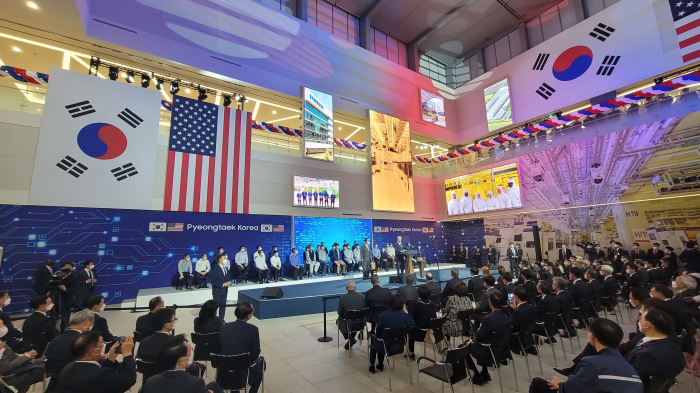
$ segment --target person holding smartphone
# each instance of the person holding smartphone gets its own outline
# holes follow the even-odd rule
[[[528,292],[524,287],[516,287],[513,293],[509,294],[507,303],[511,310],[511,316],[512,334],[509,339],[510,348],[514,353],[522,354],[522,349],[517,334],[522,326],[533,325],[537,318],[536,307],[528,303],[527,304]],[[535,348],[531,348],[527,352],[537,356]],[[535,343],[531,342],[523,342],[524,347]]]

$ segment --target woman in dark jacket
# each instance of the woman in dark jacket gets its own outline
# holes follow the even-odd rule
[[[416,329],[413,329],[409,337],[408,347],[409,351],[409,356],[411,360],[415,359],[414,349],[415,341],[423,341],[431,319],[437,318],[436,310],[437,304],[430,302],[430,291],[426,284],[417,287],[418,298],[414,304],[411,311],[411,316],[414,320]]]
[[[221,329],[221,319],[216,314],[220,304],[214,300],[207,300],[200,309],[199,316],[194,321],[194,332],[200,334],[218,333]]]
[[[371,341],[372,345],[370,349],[369,362],[370,360],[369,372],[374,374],[375,368],[375,360],[379,360],[376,369],[383,372],[384,367],[383,364],[385,356],[383,342],[381,341],[385,329],[397,329],[406,326],[411,326],[415,323],[413,318],[407,312],[402,296],[397,293],[392,293],[387,302],[389,310],[385,311],[380,314],[376,328],[376,335],[371,337]]]

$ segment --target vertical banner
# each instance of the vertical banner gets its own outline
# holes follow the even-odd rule
[[[39,205],[151,209],[156,157],[160,101],[159,92],[53,67],[42,118],[29,198],[29,205]]]
[[[252,115],[248,112],[177,96],[174,98],[169,146],[163,211],[172,211],[217,212],[224,213],[248,213],[249,203]]]
[[[369,110],[371,137],[373,205],[373,210],[409,212],[415,212],[414,202],[412,172],[411,144],[409,122],[387,115]]]
[[[303,88],[303,96],[304,94],[303,107],[304,116],[303,125],[303,136],[304,142],[303,157],[312,158],[332,162],[334,159],[334,124],[332,96],[309,88]]]

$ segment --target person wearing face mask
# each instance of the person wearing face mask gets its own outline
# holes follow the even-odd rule
[[[507,258],[509,259],[511,268],[511,273],[515,275],[519,276],[519,266],[520,260],[519,260],[517,251],[515,248],[514,244],[510,241],[507,251]]]
[[[634,261],[638,259],[641,260],[646,261],[647,257],[646,252],[645,252],[640,249],[639,243],[634,242],[636,243],[633,243],[633,248],[631,252],[630,253],[630,260]]]
[[[196,262],[195,267],[195,272],[196,278],[195,280],[197,288],[208,288],[207,283],[207,278],[211,269],[211,265],[207,257],[207,254],[202,254],[202,257]],[[219,254],[217,258],[221,255]]]
[[[672,288],[676,294],[671,301],[675,304],[681,307],[686,307],[685,298],[692,298],[695,294],[697,287],[697,281],[691,277],[687,275],[678,275],[672,283]]]
[[[26,348],[28,344],[39,353],[43,353],[47,343],[57,337],[60,333],[55,324],[52,318],[48,317],[45,313],[53,309],[54,305],[51,298],[45,295],[40,295],[33,298],[30,304],[34,311],[25,321],[24,325],[22,326],[23,336],[32,338],[33,343],[25,343]]]
[[[362,246],[360,249],[360,257],[361,265],[363,272],[363,279],[368,279],[370,272],[370,265],[372,261],[372,250],[369,239],[365,238]]]
[[[254,262],[256,267],[257,275],[257,279],[258,283],[269,283],[270,279],[270,270],[266,262],[266,258],[264,253],[262,249],[259,249],[254,255]]]
[[[585,252],[587,256],[588,262],[593,263],[598,257],[598,253],[596,249],[594,248],[592,243],[588,243],[586,246]]]
[[[62,369],[67,365],[74,361],[71,351],[71,346],[80,336],[84,332],[93,330],[94,324],[94,320],[95,312],[85,309],[71,315],[70,324],[70,328],[52,340],[46,349],[45,353],[46,363],[46,369],[51,378],[45,393],[52,393],[57,392],[58,378]]]
[[[2,377],[4,383],[15,388],[20,393],[26,393],[32,385],[43,380],[44,376],[44,358],[37,358],[37,352],[32,350],[21,355],[17,355],[6,343],[0,343],[0,377]],[[6,326],[0,321],[0,338],[4,337],[8,331]]]
[[[60,303],[57,305],[61,323],[61,329],[64,330],[68,328],[70,316],[72,310],[76,286],[76,276],[72,273],[76,266],[71,262],[63,262],[61,265],[61,278],[59,283],[60,295]]]
[[[126,393],[136,382],[136,366],[133,354],[134,344],[133,337],[127,337],[123,344],[112,346],[106,358],[102,360],[105,344],[98,331],[88,331],[81,334],[79,338],[73,344],[71,352],[76,361],[64,367],[58,379],[58,389],[63,392],[80,393]],[[121,363],[117,362],[117,348],[121,348],[123,359]]]
[[[11,304],[11,298],[8,293],[4,291],[0,291],[0,320],[8,331],[0,339],[11,347],[13,351],[23,351],[22,332],[13,326],[14,325],[9,314],[2,309]]]
[[[176,290],[182,290],[183,286],[188,290],[193,290],[190,286],[190,278],[192,271],[192,265],[191,260],[189,254],[184,254],[182,259],[178,262],[178,274],[179,274],[177,283]]]
[[[80,310],[84,305],[85,301],[94,294],[94,288],[97,281],[96,274],[94,270],[95,266],[93,262],[87,259],[83,264],[84,268],[76,273],[75,285],[76,287],[73,305]]]
[[[343,260],[343,256],[338,243],[334,243],[330,252],[330,262],[335,265],[336,269],[336,274],[345,274],[345,270],[346,268],[345,263]]]
[[[621,260],[622,257],[626,257],[628,261],[631,258],[628,251],[622,248],[622,244],[619,242],[615,242],[614,246],[615,248],[615,260]]]
[[[261,352],[260,343],[260,336],[258,328],[248,321],[253,317],[254,309],[250,303],[244,302],[238,304],[235,310],[236,321],[223,326],[220,333],[221,343],[221,355],[234,355],[249,354],[251,365],[248,375],[248,383],[251,387],[248,393],[257,393],[262,379],[262,375],[265,365],[264,361],[259,357]]]
[[[559,259],[563,260],[564,259],[568,259],[572,258],[572,251],[565,245],[567,244],[562,244],[561,248],[559,251]]]
[[[302,279],[303,264],[296,248],[292,248],[292,253],[289,257],[289,278],[295,280]]]
[[[36,295],[44,295],[48,293],[49,289],[49,284],[51,280],[56,272],[54,267],[53,260],[47,258],[37,269],[34,274],[34,284],[33,289]]]
[[[685,267],[691,272],[700,273],[700,251],[695,247],[696,243],[693,241],[689,241],[684,244],[686,249],[682,251],[678,257],[681,262],[685,263]]]
[[[226,309],[228,290],[231,284],[231,273],[223,264],[223,260],[224,256],[217,256],[217,262],[212,270],[211,278],[212,288],[212,298],[219,303],[219,316],[223,322],[224,320]]]
[[[678,274],[678,269],[679,269],[677,256],[675,252],[674,253],[674,248],[670,246],[666,246],[664,250],[665,255],[664,256],[664,257],[667,261],[668,266],[671,271],[672,271],[673,275]]]
[[[282,270],[281,260],[279,256],[279,252],[275,249],[272,253],[272,255],[270,258],[270,264],[271,276],[272,280],[276,282],[281,280]]]
[[[660,248],[660,244],[658,243],[652,243],[652,248],[648,249],[647,254],[647,261],[655,261],[660,264],[661,259],[665,256],[664,251]]]
[[[89,298],[86,302],[86,308],[95,313],[94,316],[94,322],[93,329],[100,332],[105,342],[111,347],[109,343],[114,343],[117,338],[110,333],[108,325],[107,320],[99,315],[100,312],[104,311],[106,305],[104,299],[104,297],[100,295],[101,296],[93,296]]]
[[[194,351],[182,333],[170,339],[161,349],[159,356],[159,362],[166,369],[162,373],[152,376],[143,387],[142,393],[184,393],[203,392],[223,393],[221,387],[215,382],[205,383],[203,379],[189,373],[187,370],[193,362]]]
[[[600,303],[606,308],[608,312],[614,314],[614,309],[617,303],[617,292],[619,288],[619,284],[613,275],[614,269],[609,265],[605,265],[600,268],[600,274],[603,278],[603,297]]]
[[[236,254],[235,259],[236,268],[238,273],[237,278],[237,284],[243,282],[247,283],[248,279],[249,265],[249,257],[245,246],[239,246],[239,252]]]

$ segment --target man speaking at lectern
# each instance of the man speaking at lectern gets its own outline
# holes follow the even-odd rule
[[[402,237],[398,235],[397,241],[394,245],[395,250],[397,259],[397,274],[401,283],[403,283],[403,279],[402,275],[405,271],[405,267],[406,255],[405,253],[406,249],[406,244],[402,242]]]

